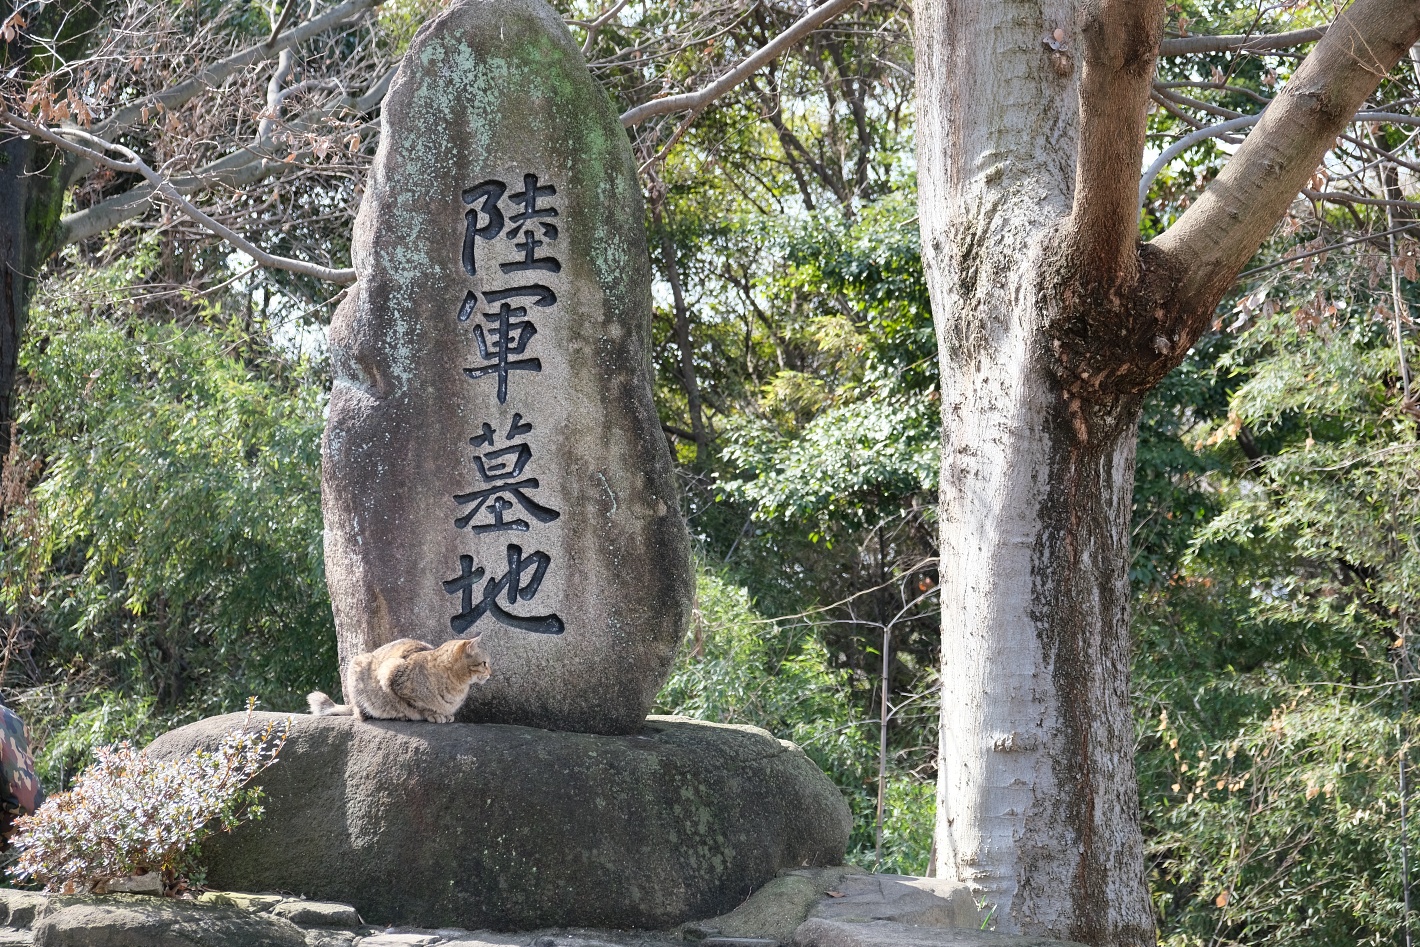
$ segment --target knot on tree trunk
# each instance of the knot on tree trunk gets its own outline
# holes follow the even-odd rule
[[[1087,275],[1063,253],[1043,289],[1049,313],[1046,329],[1051,367],[1067,396],[1094,404],[1136,399],[1158,384],[1167,373],[1180,363],[1206,326],[1213,305],[1199,306],[1178,297],[1179,274],[1177,265],[1157,249],[1146,244],[1139,246],[1137,276],[1127,282]]]

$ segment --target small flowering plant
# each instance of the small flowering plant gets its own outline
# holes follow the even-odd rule
[[[230,733],[215,751],[197,750],[180,759],[156,760],[124,743],[97,751],[95,762],[79,776],[71,790],[51,796],[35,814],[17,819],[13,842],[20,855],[7,870],[16,880],[41,882],[48,891],[94,891],[116,879],[158,871],[169,893],[198,870],[199,842],[214,830],[229,831],[244,821],[261,817],[260,788],[249,784],[255,776],[274,762],[290,734],[291,718],[259,728],[251,727],[252,700],[245,726]]]

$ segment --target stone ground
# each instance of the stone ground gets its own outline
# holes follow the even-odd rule
[[[854,867],[794,870],[780,875],[727,915],[660,932],[563,929],[515,933],[370,925],[349,905],[262,894],[211,891],[190,902],[127,894],[79,897],[0,889],[0,947],[335,947],[781,947],[1071,947],[1065,942],[1008,936],[982,930],[984,918],[964,886],[931,878],[868,874]]]

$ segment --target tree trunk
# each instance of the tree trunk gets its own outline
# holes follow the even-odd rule
[[[1001,931],[1070,937],[1091,944],[1152,945],[1155,929],[1144,877],[1130,711],[1127,563],[1138,398],[1100,407],[1069,396],[1061,383],[1050,336],[1057,303],[1045,292],[1059,263],[1051,239],[1071,210],[1080,133],[1075,62],[1041,44],[1055,27],[1032,2],[964,3],[918,4],[919,185],[925,262],[938,327],[944,436],[940,493],[943,630],[943,689],[937,827],[937,874],[970,882]]]
[[[673,241],[664,220],[658,196],[653,199],[653,222],[658,230],[663,264],[673,295],[675,336],[680,356],[680,372],[683,389],[686,395],[692,435],[696,448],[696,464],[703,466],[708,463],[708,438],[694,361],[694,352],[690,332],[690,323],[687,305],[685,301]]]
[[[13,137],[0,142],[0,354],[0,462],[9,455],[11,426],[15,418],[14,391],[17,379],[19,349],[27,321],[27,313],[35,276],[56,247],[65,190],[64,164],[49,147],[35,141]]]
[[[1130,708],[1127,564],[1138,398],[1100,407],[1066,395],[1056,368],[1049,333],[1054,307],[1042,290],[1054,259],[1047,241],[1055,223],[1069,211],[1070,167],[1036,152],[1052,127],[1064,138],[1073,135],[1072,117],[1055,108],[1064,95],[1042,97],[1019,127],[999,124],[974,137],[974,154],[958,153],[956,167],[921,161],[922,219],[942,367],[944,443],[940,495],[943,629],[943,706],[939,768],[937,874],[969,882],[992,910],[997,930],[1063,936],[1093,944],[1152,944],[1154,924],[1145,884],[1133,758],[1133,726]],[[922,135],[921,148],[942,144]],[[1003,69],[1003,86],[1016,81]]]
[[[1129,696],[1129,592],[1126,575],[1137,418],[1135,404],[1107,412],[1064,399],[1025,311],[1007,314],[1011,325],[970,372],[955,358],[942,377],[955,377],[942,404],[951,426],[944,452],[941,497],[943,584],[943,705],[938,804],[939,874],[970,882],[992,907],[998,930],[1069,937],[1090,944],[1151,945],[1155,926],[1146,890],[1133,757],[1134,735]]]
[[[34,281],[41,267],[60,246],[60,219],[68,186],[79,169],[75,162],[57,154],[48,144],[12,135],[0,135],[0,467],[9,456],[12,426],[16,418],[14,396],[17,380],[19,347],[22,342]],[[92,40],[94,27],[103,19],[107,0],[62,0],[37,6],[30,14],[29,32],[0,43],[0,72],[23,77],[53,69],[58,62],[75,62]],[[49,37],[48,43],[36,46],[28,35]],[[5,513],[0,499],[0,518]]]
[[[967,882],[987,902],[998,930],[1069,938],[1101,947],[1142,947],[1156,941],[1140,836],[1131,708],[1128,563],[1136,430],[1142,398],[1186,353],[1210,321],[1218,302],[1361,104],[1420,36],[1420,7],[1411,0],[1354,0],[1283,88],[1223,171],[1169,230],[1149,244],[1139,244],[1137,195],[1147,105],[1164,13],[1160,0],[921,0],[916,9],[920,225],[941,361],[943,442],[940,489],[943,698],[935,849],[937,873]]]

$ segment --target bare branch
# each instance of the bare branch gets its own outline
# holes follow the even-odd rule
[[[1162,152],[1143,174],[1138,191],[1139,208],[1143,207],[1150,187],[1157,176],[1171,161],[1185,151],[1210,138],[1223,137],[1231,133],[1258,124],[1264,113],[1250,116],[1241,116],[1219,124],[1205,127],[1186,136]],[[1361,121],[1420,126],[1420,117],[1388,112],[1360,112],[1353,117],[1353,121]],[[1344,197],[1353,203],[1375,203],[1374,201],[1342,195],[1317,195],[1316,199],[1340,199]]]
[[[1138,190],[1138,206],[1142,208],[1155,178],[1171,161],[1182,153],[1208,139],[1225,136],[1231,133],[1257,124],[1262,115],[1244,116],[1194,131],[1163,151],[1144,173],[1141,179]]]
[[[175,109],[210,88],[219,85],[234,74],[258,62],[270,59],[316,35],[362,16],[377,6],[383,0],[348,0],[322,15],[285,32],[273,43],[264,42],[244,49],[206,67],[195,76],[161,91],[144,97],[119,109],[95,127],[95,133],[101,138],[141,120],[145,109]]]
[[[803,16],[784,32],[706,87],[696,91],[655,99],[630,109],[621,116],[623,127],[633,127],[651,117],[678,111],[699,109],[733,89],[765,65],[820,27],[844,12],[859,0],[828,0]]]
[[[630,0],[616,0],[607,10],[590,23],[585,25],[586,37],[582,49],[583,55],[589,55],[602,28],[614,18],[627,4]]]
[[[257,136],[259,141],[268,140],[273,132],[280,113],[281,104],[284,98],[283,85],[295,69],[294,53],[288,48],[281,52],[277,67],[273,72],[267,88],[267,108],[259,123]],[[295,0],[291,0],[286,9],[293,9]]]
[[[269,47],[275,43],[280,34],[288,25],[294,13],[299,0],[288,0],[286,7],[281,13],[278,19],[273,23],[272,30],[266,44]]]
[[[1413,212],[1420,209],[1420,203],[1401,200],[1393,200],[1374,198],[1342,192],[1327,191],[1321,192],[1309,189],[1304,189],[1298,192],[1309,200],[1345,204],[1352,204],[1390,208],[1399,208]]]
[[[1324,26],[1274,34],[1228,35],[1207,36],[1203,35],[1163,39],[1159,47],[1159,56],[1170,57],[1213,52],[1227,52],[1260,53],[1278,49],[1289,48],[1318,41],[1326,34],[1328,28]]]
[[[160,193],[191,218],[264,266],[288,271],[342,285],[351,285],[356,279],[354,269],[334,269],[269,253],[247,240],[235,231],[206,214],[188,200],[165,178],[145,163],[136,153],[122,145],[106,141],[76,128],[65,128],[59,134],[46,127],[32,123],[0,108],[0,120],[16,129],[44,140],[60,148],[83,157],[89,161],[119,171],[140,174]],[[122,155],[122,160],[113,158],[104,152],[110,151]]]
[[[314,155],[310,147],[303,148],[286,157],[277,157],[272,151],[276,114],[285,98],[307,88],[332,88],[339,84],[332,82],[304,82],[282,90],[275,81],[283,71],[279,68],[268,86],[268,111],[252,144],[241,147],[187,174],[169,179],[173,187],[184,196],[218,188],[240,189],[273,177],[280,177],[310,169],[307,160]],[[145,183],[62,217],[57,245],[62,246],[85,240],[143,215],[151,207],[155,189],[153,184]],[[398,67],[391,69],[363,95],[340,97],[291,121],[286,127],[299,131],[314,129],[330,116],[347,109],[364,114],[379,105]],[[352,131],[362,139],[379,131],[378,122],[367,122]]]
[[[1206,127],[1205,123],[1183,111],[1181,107],[1165,98],[1156,91],[1151,91],[1150,97],[1153,102],[1165,111],[1187,124],[1194,129],[1198,129]]]
[[[1257,103],[1265,106],[1271,102],[1271,98],[1260,94],[1246,87],[1231,84],[1227,82],[1199,81],[1189,80],[1189,81],[1155,82],[1155,89],[1171,90],[1181,88],[1193,88],[1222,91],[1231,94],[1242,95]]]
[[[1373,91],[1420,36],[1420,5],[1411,0],[1356,0],[1335,22],[1263,114],[1255,129],[1207,189],[1170,229],[1152,242],[1170,258],[1181,277],[1177,291],[1184,304],[1210,308],[1265,239],[1341,133]]]
[[[1299,261],[1360,243],[1372,241],[1398,233],[1404,232],[1420,227],[1420,222],[1415,222],[1382,232],[1367,234],[1289,256],[1283,259],[1248,270],[1240,274],[1238,278],[1243,279],[1292,264]]]
[[[1235,110],[1225,108],[1188,96],[1183,95],[1156,83],[1153,91],[1155,96],[1180,106],[1196,109],[1216,116],[1230,119],[1239,117],[1243,114]]]
[[[184,196],[218,187],[242,188],[271,177],[278,177],[304,169],[303,165],[257,154],[246,148],[210,163],[192,174],[171,181],[174,188]],[[153,204],[155,186],[145,183],[61,218],[57,245],[62,246],[82,241],[144,215]]]

